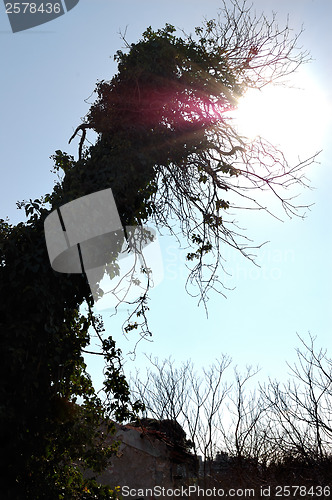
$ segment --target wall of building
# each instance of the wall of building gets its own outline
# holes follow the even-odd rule
[[[109,468],[97,479],[102,484],[109,484],[113,486],[126,486],[137,489],[144,488],[152,488],[156,485],[160,485],[166,488],[172,488],[174,485],[173,476],[176,472],[176,467],[170,459],[170,452],[168,446],[162,441],[149,433],[142,433],[141,429],[137,428],[117,426],[119,430],[111,440],[122,441],[116,456],[112,457]]]

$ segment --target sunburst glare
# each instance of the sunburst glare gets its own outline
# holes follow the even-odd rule
[[[234,124],[240,135],[244,135],[251,140],[258,136],[262,137],[289,154],[305,154],[310,151],[320,149],[331,117],[331,104],[326,96],[314,81],[302,73],[301,79],[297,78],[296,82],[290,87],[286,86],[268,85],[261,90],[251,89],[240,99],[238,109],[231,114]]]

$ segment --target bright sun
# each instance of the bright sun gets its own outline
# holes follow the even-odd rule
[[[301,81],[294,82],[292,87],[288,87],[271,85],[264,87],[261,91],[250,89],[240,101],[237,109],[232,117],[240,135],[244,135],[251,139],[260,136],[269,141],[274,145],[280,147],[285,153],[297,155],[308,154],[321,148],[331,114],[331,106],[321,89],[312,81],[308,77],[304,78],[302,73]]]

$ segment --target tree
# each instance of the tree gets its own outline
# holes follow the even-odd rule
[[[235,382],[234,395],[230,396],[228,410],[232,416],[230,425],[231,431],[230,433],[220,420],[220,424],[227,451],[232,455],[236,457],[240,468],[242,465],[243,459],[254,458],[255,451],[257,451],[257,444],[256,440],[257,434],[256,430],[264,412],[264,410],[257,400],[256,394],[253,392],[247,395],[245,391],[246,383],[258,373],[258,368],[247,367],[246,371],[243,375],[236,369],[234,370],[235,378]]]
[[[159,230],[165,228],[174,234],[179,230],[191,249],[187,255],[188,265],[192,264],[187,284],[197,284],[201,299],[205,302],[210,288],[222,291],[222,282],[216,273],[223,262],[220,250],[222,245],[229,245],[251,260],[252,241],[241,233],[233,214],[244,209],[269,210],[259,199],[260,191],[269,190],[279,201],[287,215],[302,215],[305,207],[297,206],[282,193],[293,185],[306,185],[303,169],[313,161],[314,157],[295,165],[289,165],[283,154],[260,137],[252,143],[233,127],[227,113],[235,109],[239,98],[249,88],[260,88],[286,77],[308,59],[307,54],[296,50],[298,36],[292,38],[289,26],[279,30],[274,19],[252,17],[245,1],[241,7],[235,0],[230,8],[226,6],[217,20],[211,20],[195,30],[196,36],[176,37],[174,27],[168,25],[162,30],[155,32],[150,28],[144,33],[142,41],[127,46],[129,53],[118,51],[119,75],[108,82],[102,81],[97,86],[97,99],[83,123],[76,129],[83,132],[80,144],[81,158],[86,129],[92,129],[98,133],[100,138],[94,148],[90,148],[90,160],[100,163],[106,154],[112,165],[113,176],[110,180],[122,218],[138,224],[148,220],[153,221]],[[125,145],[127,153],[125,158],[120,154]]]
[[[112,450],[105,450],[99,424],[106,416],[121,420],[132,417],[139,405],[130,406],[129,387],[121,369],[121,354],[111,336],[105,337],[102,323],[93,312],[93,300],[85,274],[70,275],[53,272],[50,266],[44,239],[44,222],[50,212],[75,199],[108,188],[112,189],[123,227],[134,226],[150,220],[160,229],[167,228],[174,233],[174,219],[192,247],[186,258],[194,264],[189,278],[198,284],[202,300],[206,302],[208,289],[218,286],[217,269],[221,263],[220,244],[229,244],[251,259],[247,241],[242,239],[228,211],[238,206],[237,198],[244,200],[259,210],[265,208],[249,193],[267,188],[278,198],[287,213],[296,213],[298,208],[281,195],[282,188],[305,183],[301,170],[314,159],[290,167],[280,152],[262,140],[250,143],[232,127],[226,115],[249,86],[259,88],[292,72],[306,59],[307,55],[296,50],[297,37],[292,38],[289,27],[279,30],[274,20],[252,17],[249,8],[234,1],[222,11],[218,19],[206,22],[191,35],[176,36],[174,27],[169,25],[157,31],[148,28],[140,41],[117,53],[118,72],[110,82],[101,81],[97,85],[97,98],[85,119],[73,135],[81,131],[78,160],[59,149],[53,157],[59,178],[52,192],[41,198],[18,204],[25,209],[27,221],[14,226],[2,218],[0,230],[0,265],[2,376],[1,394],[2,438],[5,448],[3,470],[7,471],[9,497],[39,498],[88,497],[93,485],[87,486],[80,473],[77,461],[90,468],[101,469]],[[106,404],[95,394],[83,357],[90,340],[92,327],[102,347],[97,354],[106,362],[105,380]],[[146,333],[147,291],[136,300],[134,313]],[[97,142],[88,149],[84,146],[85,135],[90,128],[98,134]],[[116,254],[104,269],[112,278],[117,272]],[[139,328],[130,316],[125,331]],[[87,304],[87,313],[81,313],[81,304]],[[76,406],[77,397],[83,398],[83,404]]]
[[[192,450],[196,457],[202,455],[205,467],[208,460],[212,460],[216,453],[218,425],[226,397],[231,389],[230,384],[225,381],[225,372],[229,366],[231,361],[227,356],[222,356],[213,364],[204,370],[201,376],[195,370],[193,364],[189,361],[183,363],[179,368],[175,368],[173,359],[167,359],[161,362],[157,359],[150,358],[151,368],[147,368],[146,375],[143,379],[138,372],[131,382],[131,390],[132,396],[139,399],[144,405],[143,418],[152,417],[160,422],[166,419],[180,424],[185,431],[191,443]]]
[[[303,349],[296,349],[299,363],[292,366],[292,378],[283,385],[277,380],[266,385],[260,384],[256,390],[248,391],[248,384],[259,371],[248,366],[243,373],[234,368],[234,381],[228,379],[226,371],[230,365],[230,360],[225,354],[213,365],[199,373],[191,362],[183,362],[178,368],[172,358],[161,361],[150,359],[151,365],[142,376],[138,371],[131,381],[131,397],[138,397],[144,404],[141,421],[174,422],[183,428],[191,445],[192,453],[203,460],[199,478],[205,487],[219,484],[223,487],[258,487],[263,484],[276,485],[299,485],[299,479],[307,486],[328,484],[331,474],[332,460],[331,437],[331,363],[326,350],[316,348],[314,339],[310,334],[308,343],[300,337]]]
[[[332,361],[327,355],[327,350],[317,349],[315,345],[315,338],[310,334],[308,342],[301,338],[302,348],[296,349],[299,362],[290,367],[292,379],[285,384],[280,384],[276,381],[270,381],[267,387],[262,388],[262,394],[270,409],[270,419],[278,425],[274,426],[275,432],[271,433],[269,439],[275,442],[281,455],[294,455],[309,464],[313,461],[323,462],[331,453],[331,442],[332,432],[331,421],[332,383]]]
[[[26,224],[21,223],[14,227],[3,221],[1,225],[1,265],[0,269],[1,309],[1,350],[3,357],[1,368],[1,438],[2,446],[1,467],[6,479],[2,486],[2,498],[94,498],[98,491],[101,496],[111,494],[110,488],[100,488],[91,481],[84,481],[80,467],[92,468],[97,472],[105,467],[108,458],[114,451],[114,447],[106,447],[100,425],[106,416],[105,407],[95,393],[83,359],[83,351],[89,342],[89,325],[94,324],[99,335],[102,327],[96,323],[92,314],[85,316],[79,313],[78,307],[86,292],[86,285],[82,277],[57,276],[50,268],[44,241],[42,220],[46,210],[41,209],[39,213],[31,216]],[[127,385],[117,367],[119,354],[112,339],[103,339],[103,352],[110,374],[105,383],[112,385],[112,394],[116,402],[115,413],[126,415],[130,409],[126,407]],[[77,398],[82,398],[83,404],[76,405]]]

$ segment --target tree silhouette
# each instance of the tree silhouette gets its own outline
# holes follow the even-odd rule
[[[261,139],[250,143],[233,128],[226,114],[236,107],[238,99],[250,87],[260,88],[293,72],[308,56],[296,49],[297,41],[287,26],[280,30],[273,19],[252,16],[245,2],[241,6],[235,1],[224,8],[217,20],[207,21],[191,35],[176,36],[172,25],[157,31],[148,28],[139,42],[127,46],[127,52],[117,51],[118,73],[108,82],[102,81],[97,84],[97,97],[85,120],[74,133],[82,133],[77,160],[59,149],[53,157],[58,180],[52,192],[39,199],[18,203],[25,210],[27,221],[14,226],[2,218],[0,230],[0,308],[2,361],[1,366],[1,391],[2,441],[4,448],[2,468],[7,474],[8,498],[88,498],[111,493],[83,480],[78,464],[97,470],[103,467],[112,451],[104,447],[100,421],[108,416],[121,420],[132,417],[139,405],[130,406],[129,388],[121,368],[121,354],[111,336],[104,337],[102,320],[93,313],[93,300],[85,274],[60,274],[53,271],[49,263],[44,234],[44,221],[49,214],[65,204],[86,195],[111,187],[123,227],[134,226],[152,220],[159,230],[166,227],[175,234],[178,226],[192,248],[186,257],[193,265],[189,278],[198,285],[201,298],[206,302],[208,290],[220,286],[217,272],[221,259],[220,246],[227,243],[251,259],[248,242],[239,232],[229,211],[242,207],[239,200],[245,201],[249,208],[266,209],[251,193],[267,188],[278,198],[287,213],[296,213],[300,209],[282,195],[282,190],[294,184],[305,185],[302,169],[314,159],[290,167],[281,152]],[[91,327],[100,341],[100,356],[106,363],[104,388],[107,396],[105,403],[96,395],[83,358],[91,337]],[[147,290],[136,300],[134,313],[146,333]],[[84,140],[89,128],[98,134],[95,144],[85,149]],[[116,257],[104,270],[112,277],[116,274]],[[139,326],[130,316],[124,330],[129,331]],[[80,308],[83,303],[89,306],[85,314]],[[74,404],[81,397],[82,405]]]

